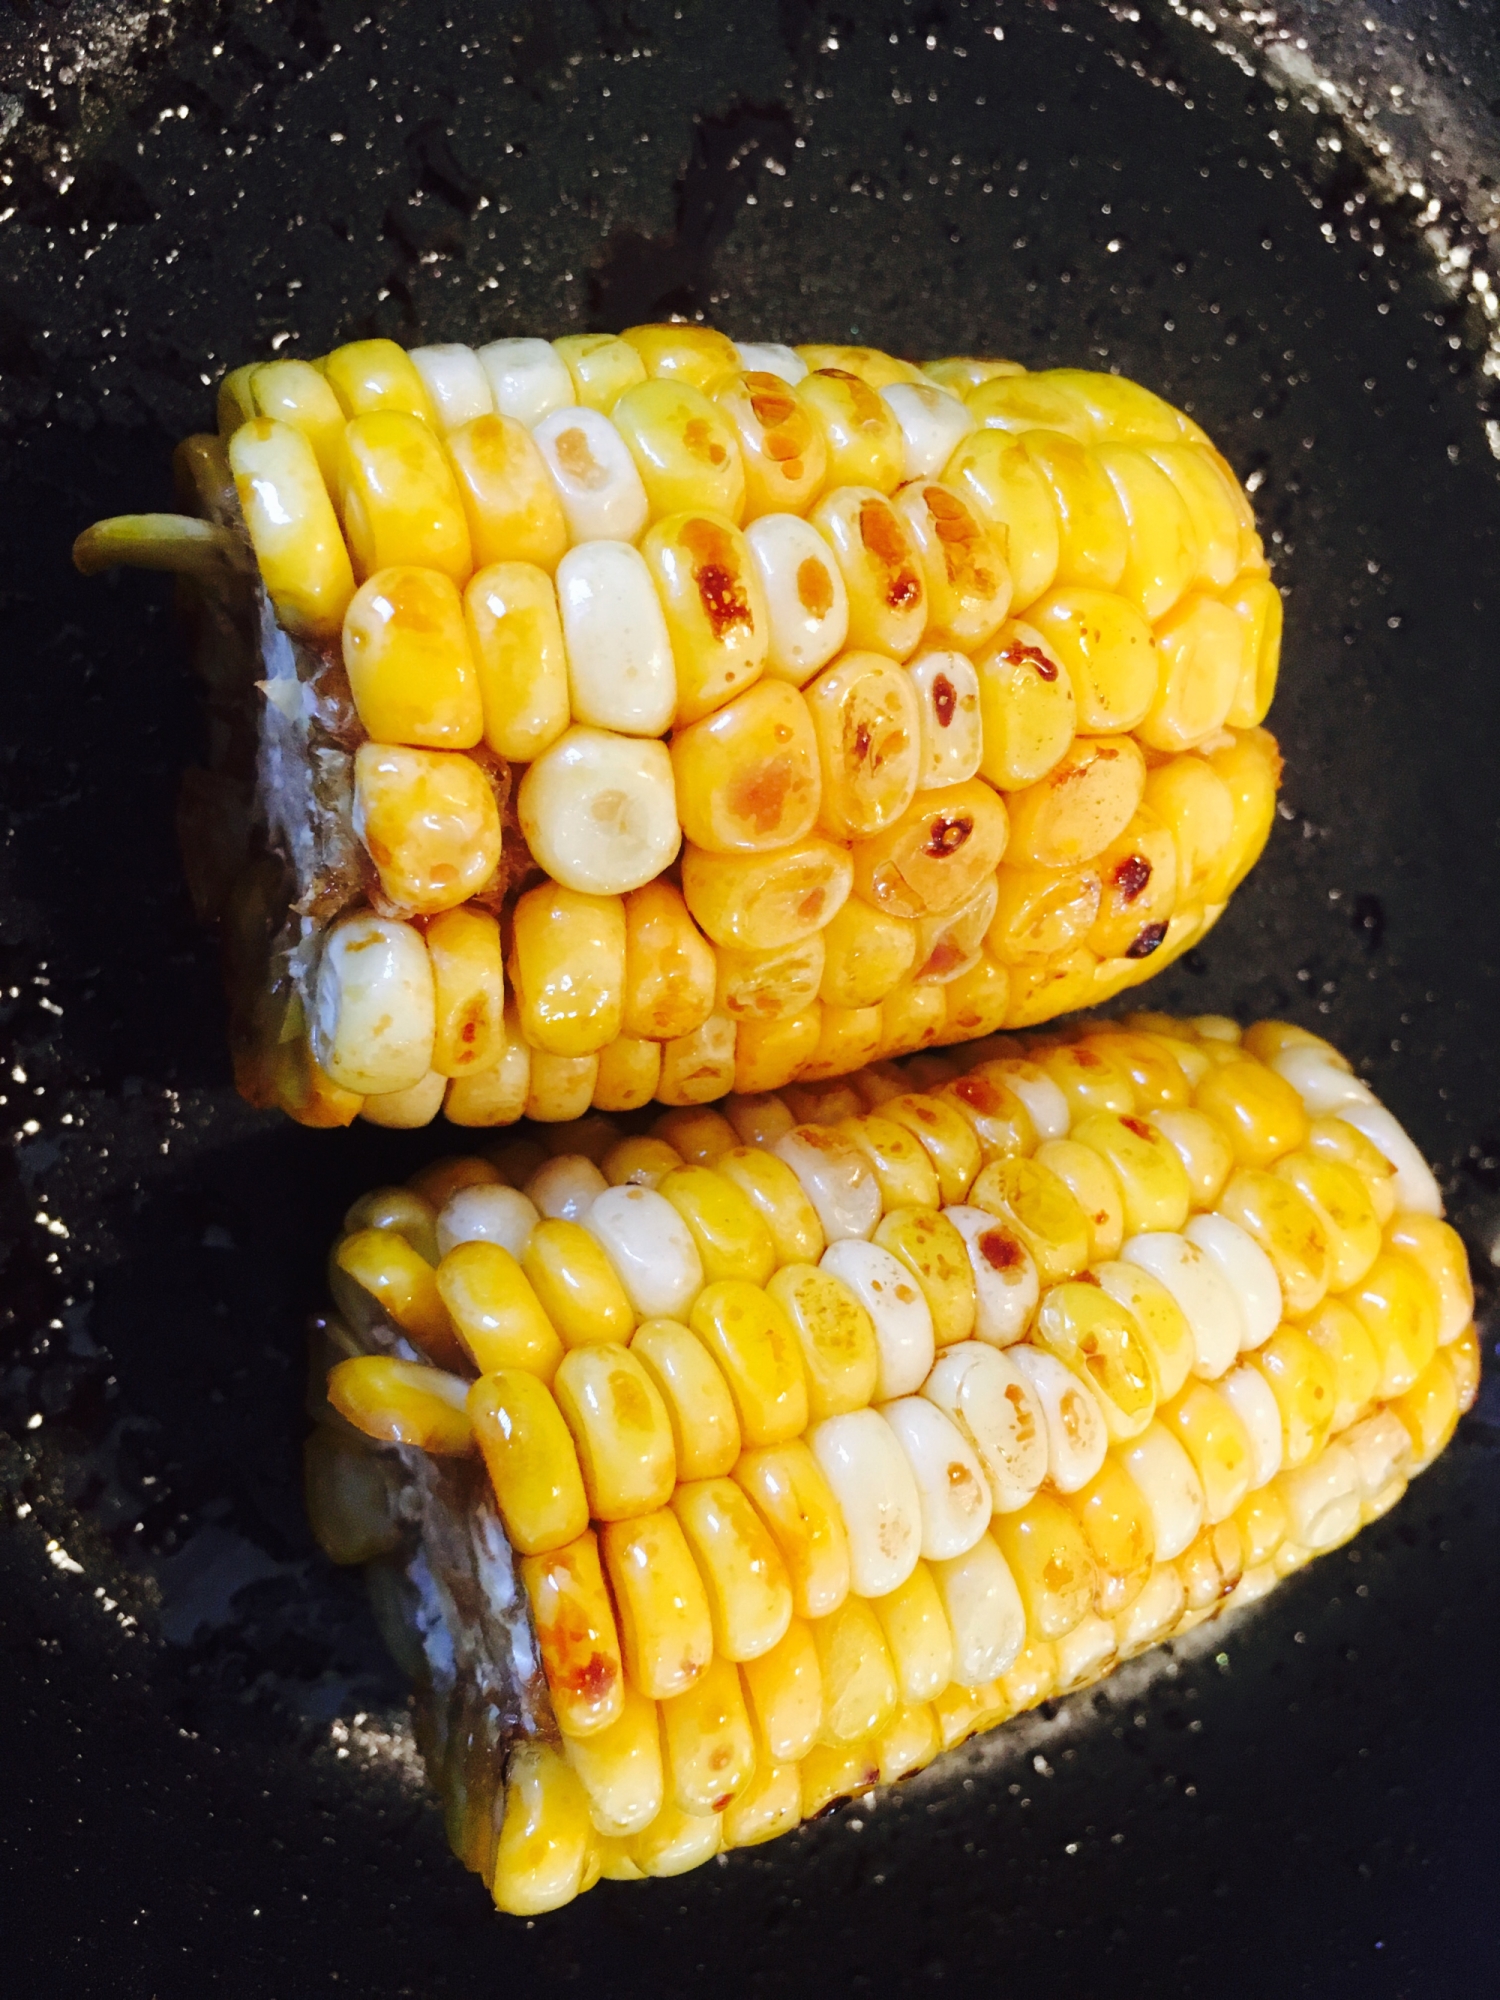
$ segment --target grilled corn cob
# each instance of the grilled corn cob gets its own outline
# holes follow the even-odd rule
[[[1268,1589],[1388,1509],[1444,1445],[1478,1386],[1469,1268],[1426,1162],[1331,1046],[1293,1025],[1141,1015],[1054,1037],[992,1038],[968,1072],[933,1056],[867,1066],[843,1081],[667,1111],[630,1133],[602,1117],[429,1168],[354,1205],[329,1263],[338,1314],[316,1328],[307,1488],[319,1541],[336,1561],[367,1561],[394,1644],[417,1678],[420,1740],[458,1852],[511,1913],[554,1908],[597,1879],[680,1873],[722,1849],[764,1841],[844,1795],[922,1768],[942,1750]]]
[[[222,753],[184,800],[190,879],[226,935],[239,1087],[305,1122],[490,1125],[759,1093],[1083,1008],[1147,977],[1201,937],[1266,841],[1280,765],[1263,719],[1276,679],[1282,609],[1244,491],[1196,424],[1139,386],[1109,375],[948,358],[924,370],[865,348],[741,346],[704,327],[672,323],[601,336],[403,349],[380,339],[233,371],[220,386],[218,436],[188,439],[177,456],[187,515],[100,522],[74,551],[84,570],[121,560],[178,568],[194,604]]]

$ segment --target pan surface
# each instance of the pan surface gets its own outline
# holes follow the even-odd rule
[[[74,577],[68,543],[96,515],[170,503],[169,448],[207,421],[223,367],[366,334],[469,339],[701,312],[742,337],[858,339],[922,355],[970,349],[1123,369],[1194,411],[1257,490],[1289,617],[1276,727],[1288,762],[1271,849],[1203,950],[1152,986],[1150,1005],[1302,1019],[1345,1047],[1435,1161],[1483,1272],[1500,1228],[1496,745],[1500,498],[1478,398],[1476,322],[1415,231],[1428,194],[1378,192],[1304,62],[1300,84],[1172,15],[1086,7],[539,0],[529,5],[203,0],[168,12],[113,4],[20,9],[0,45],[0,604],[4,610],[0,1328],[1,1951],[16,1995],[635,1993],[1036,1989],[1092,1994],[1492,1995],[1500,1986],[1495,1910],[1500,1402],[1492,1376],[1451,1450],[1388,1518],[1243,1619],[1053,1710],[898,1792],[676,1882],[600,1890],[535,1927],[497,1920],[452,1858],[413,1769],[401,1682],[382,1654],[357,1581],[321,1561],[301,1520],[301,1321],[319,1303],[322,1248],[349,1198],[442,1148],[434,1134],[306,1133],[240,1106],[229,1086],[213,948],[194,928],[172,839],[177,776],[202,751],[195,703],[159,579]],[[1473,110],[1468,194],[1480,205],[1493,56],[1452,46]],[[1440,68],[1396,36],[1417,88]]]

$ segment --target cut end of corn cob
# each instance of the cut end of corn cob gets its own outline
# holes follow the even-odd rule
[[[1442,1449],[1477,1390],[1479,1355],[1467,1258],[1419,1151],[1333,1047],[1296,1026],[1141,1014],[1059,1035],[990,1040],[967,1071],[937,1056],[863,1067],[848,1078],[617,1123],[602,1116],[444,1161],[354,1204],[329,1264],[338,1316],[317,1323],[307,1486],[315,1533],[334,1561],[366,1563],[391,1645],[416,1678],[419,1739],[457,1851],[506,1911],[534,1916],[597,1881],[679,1873],[728,1848],[763,1842],[847,1795],[920,1769],[947,1748],[1265,1591],[1387,1510]]]
[[[741,345],[704,327],[668,323],[607,335],[402,349],[381,339],[232,371],[220,390],[220,436],[188,439],[177,456],[186,514],[105,521],[79,538],[80,568],[128,560],[179,571],[219,722],[220,763],[187,788],[183,833],[195,894],[226,933],[237,1079],[245,1095],[309,1123],[500,1125],[768,1092],[1088,1007],[1151,975],[1204,935],[1268,838],[1281,762],[1263,719],[1276,681],[1282,608],[1244,490],[1195,423],[1140,386],[1107,374],[951,357],[922,368],[863,347]]]

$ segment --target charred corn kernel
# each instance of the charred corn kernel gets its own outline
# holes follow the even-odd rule
[[[1280,1155],[1304,1144],[1308,1136],[1308,1121],[1296,1092],[1284,1080],[1260,1064],[1250,1061],[1235,1061],[1210,1070],[1195,1091],[1194,1105],[1212,1118],[1228,1136],[1240,1165],[1258,1169],[1270,1167]]]
[[[804,1821],[816,1818],[842,1799],[866,1790],[878,1782],[880,1773],[878,1752],[874,1744],[868,1742],[849,1746],[818,1743],[799,1764],[801,1817]]]
[[[635,1314],[620,1279],[600,1242],[577,1222],[550,1218],[537,1224],[526,1245],[522,1268],[545,1314],[568,1348],[580,1348],[599,1342],[623,1345],[629,1341],[635,1325]]]
[[[1288,1540],[1313,1554],[1337,1545],[1354,1533],[1360,1522],[1361,1492],[1357,1464],[1352,1454],[1336,1439],[1318,1457],[1280,1476],[1278,1483],[1288,1513]],[[1284,1558],[1287,1544],[1277,1554]]]
[[[670,642],[651,574],[641,555],[626,542],[594,541],[570,549],[557,567],[557,593],[567,657],[568,688],[572,715],[582,723],[627,735],[656,736],[666,729],[676,708],[677,688]]]
[[[331,1406],[355,1428],[382,1442],[414,1446],[438,1455],[465,1455],[474,1449],[474,1434],[465,1408],[468,1380],[434,1367],[373,1355],[362,1355],[339,1362],[328,1374],[327,1395]]]
[[[1033,1160],[1018,1157],[996,1160],[981,1171],[969,1195],[974,1206],[996,1216],[1020,1241],[1035,1264],[1043,1284],[1071,1277],[1086,1266],[1091,1246],[1090,1225],[1084,1211],[1057,1175]]]
[[[1112,1442],[1117,1443],[1138,1435],[1149,1423],[1156,1409],[1157,1387],[1149,1351],[1131,1312],[1095,1284],[1065,1283],[1049,1290],[1041,1299],[1034,1331],[1035,1341],[1091,1386],[1098,1401]]]
[[[1255,1466],[1249,1434],[1229,1398],[1204,1382],[1190,1383],[1180,1396],[1161,1410],[1161,1421],[1182,1444],[1192,1462],[1204,1492],[1205,1518],[1210,1526],[1230,1517],[1249,1491]]]
[[[875,1410],[862,1410],[824,1420],[809,1432],[809,1444],[835,1500],[847,1534],[852,1588],[863,1597],[879,1597],[903,1582],[919,1557],[921,1537],[920,1494],[907,1460],[892,1431]]]
[[[864,1306],[838,1277],[809,1263],[784,1264],[767,1283],[768,1296],[779,1306],[798,1343],[806,1376],[809,1419],[814,1422],[867,1406],[874,1398],[880,1355],[874,1326]]]
[[[449,1080],[434,1071],[403,1092],[368,1095],[362,1100],[359,1115],[367,1121],[391,1129],[415,1129],[429,1124],[441,1108]]]
[[[619,1721],[625,1709],[626,1685],[613,1612],[605,1586],[596,1537],[590,1529],[570,1544],[549,1554],[524,1557],[519,1568],[529,1601],[548,1689],[558,1724],[566,1736],[578,1738],[596,1735]]]
[[[690,1688],[712,1659],[712,1627],[703,1585],[675,1515],[664,1510],[603,1526],[600,1532],[601,1551],[614,1598],[627,1673],[636,1691],[660,1701]]]
[[[543,1741],[524,1742],[511,1752],[506,1774],[505,1801],[491,1887],[496,1906],[511,1915],[532,1917],[572,1901],[582,1885],[592,1833],[585,1791],[561,1752]]]
[[[953,1677],[961,1685],[972,1687],[993,1680],[1010,1669],[1025,1642],[1028,1619],[1017,1584],[994,1538],[982,1534],[971,1549],[959,1557],[933,1563],[932,1572],[953,1639]]]
[[[588,407],[568,407],[554,411],[535,426],[532,435],[557,492],[573,544],[601,539],[635,540],[649,520],[649,502],[636,463],[621,434],[605,415]]]
[[[771,1233],[778,1264],[815,1262],[825,1248],[825,1235],[817,1213],[791,1169],[773,1154],[742,1146],[723,1153],[715,1161],[717,1171],[736,1186],[754,1206]]]
[[[728,1661],[751,1661],[770,1651],[786,1635],[793,1609],[791,1582],[775,1545],[740,1486],[722,1477],[679,1485],[671,1502],[705,1584],[717,1653]]]
[[[622,1678],[620,1712],[607,1726],[586,1735],[564,1731],[563,1751],[585,1790],[592,1826],[607,1839],[621,1839],[649,1828],[662,1810],[665,1793],[658,1708]]]
[[[684,1813],[669,1799],[655,1818],[642,1832],[632,1836],[627,1846],[630,1859],[645,1876],[670,1879],[702,1865],[722,1849],[724,1834],[723,1816],[715,1814],[699,1816]]]
[[[551,343],[569,371],[577,404],[607,413],[624,392],[646,378],[645,364],[638,352],[620,337],[601,333],[565,336]]]
[[[525,1117],[544,1123],[568,1123],[582,1116],[592,1102],[598,1071],[598,1055],[575,1057],[556,1055],[540,1050],[531,1050],[524,1110]]]
[[[441,572],[461,585],[474,567],[467,518],[454,475],[433,432],[423,420],[404,411],[386,408],[354,417],[345,428],[342,458],[341,513],[354,572],[362,580],[392,565],[413,565]]]
[[[1016,1157],[1035,1149],[1037,1134],[1024,1103],[1001,1078],[972,1075],[957,1078],[940,1086],[933,1094],[941,1101],[953,1104],[973,1129],[979,1142],[982,1160],[987,1165],[994,1160]]]
[[[843,648],[848,628],[848,597],[841,571],[827,543],[811,524],[797,515],[777,513],[751,520],[745,539],[762,586],[768,617],[767,673],[800,687]]]
[[[593,1100],[596,1109],[613,1112],[635,1110],[650,1102],[658,1088],[661,1066],[661,1046],[651,1041],[622,1035],[601,1050]]]
[[[794,1828],[799,1822],[801,1811],[801,1778],[796,1762],[768,1763],[758,1762],[751,1780],[726,1809],[722,1819],[724,1843],[728,1848],[740,1848],[762,1844]]]
[[[467,523],[474,566],[520,563],[537,566],[548,574],[555,570],[569,543],[564,510],[540,452],[525,427],[513,418],[486,413],[450,432],[445,447]]]
[[[895,504],[921,565],[927,601],[926,630],[930,643],[958,646],[970,651],[992,639],[1003,623],[1011,595],[1010,574],[997,538],[969,500],[953,487],[916,480],[899,491]]]
[[[1126,736],[1079,737],[1040,781],[1010,795],[1010,842],[1007,851],[1013,865],[1052,868],[1076,867],[1103,851],[1122,833],[1140,805],[1146,783],[1145,761],[1133,738]]]
[[[817,1649],[810,1627],[800,1618],[794,1618],[777,1644],[741,1666],[741,1682],[761,1764],[795,1763],[808,1754],[822,1728],[822,1681]]]
[[[893,504],[869,486],[840,486],[829,492],[813,511],[812,521],[832,548],[843,578],[848,602],[848,637],[851,649],[869,649],[889,659],[904,660],[914,651],[927,625],[928,603],[923,560],[905,519]]]
[[[676,721],[679,727],[693,723],[750,687],[764,670],[768,641],[768,614],[757,571],[744,536],[725,514],[678,512],[656,522],[641,546],[660,598],[676,666]]]
[[[1142,1493],[1112,1453],[1091,1481],[1067,1497],[1066,1503],[1079,1521],[1094,1560],[1096,1579],[1094,1609],[1102,1617],[1115,1618],[1136,1599],[1149,1577],[1155,1556],[1154,1524]]]
[[[571,1435],[549,1390],[535,1374],[508,1368],[481,1376],[469,1391],[468,1412],[510,1543],[523,1556],[542,1556],[576,1541],[588,1527],[588,1504]]]
[[[494,396],[485,369],[472,349],[457,343],[444,343],[411,350],[408,356],[425,389],[438,430],[446,434],[482,415],[493,412]]]
[[[308,362],[288,358],[254,368],[248,381],[255,416],[288,425],[302,434],[313,449],[325,486],[330,493],[337,491],[345,415],[325,375]]]
[[[698,1250],[705,1283],[711,1284],[732,1277],[756,1286],[766,1285],[776,1265],[775,1247],[767,1227],[753,1205],[731,1181],[703,1166],[689,1165],[673,1170],[659,1184],[658,1193],[674,1207],[688,1229]]]
[[[433,1068],[443,1079],[479,1073],[497,1063],[505,1045],[503,980],[498,923],[483,910],[452,909],[434,919],[427,929],[426,942],[434,983],[435,1031],[431,1060]]]
[[[929,790],[969,781],[979,769],[983,746],[978,676],[965,654],[952,651],[923,652],[908,669],[918,700],[920,723],[918,790]]]
[[[610,411],[612,421],[630,451],[645,490],[652,518],[657,520],[695,506],[705,507],[737,524],[745,510],[745,472],[735,434],[724,412],[689,380],[652,378],[625,391]]]
[[[405,1237],[409,1244],[430,1264],[436,1265],[439,1255],[439,1241],[436,1229],[437,1211],[430,1200],[405,1187],[376,1188],[350,1205],[344,1217],[344,1231],[351,1235],[363,1229],[393,1230]]]
[[[526,892],[515,905],[511,971],[524,1034],[533,1048],[551,1054],[573,1057],[594,1053],[621,1032],[626,966],[626,919],[620,898],[587,895],[553,882]]]
[[[1141,613],[1115,593],[1073,585],[1056,588],[1030,609],[1030,621],[1042,635],[1049,653],[1064,664],[1073,690],[1078,729],[1085,734],[1104,734],[1138,729],[1158,701],[1158,663],[1150,627]]]
[[[863,1743],[887,1724],[900,1700],[894,1664],[872,1607],[862,1596],[850,1595],[836,1611],[811,1623],[823,1690],[822,1742],[836,1747]]]
[[[880,1782],[889,1783],[925,1768],[938,1754],[941,1743],[933,1708],[925,1703],[902,1704],[874,1742],[873,1749],[878,1761]]]
[[[563,1353],[563,1344],[514,1254],[495,1241],[464,1241],[449,1249],[438,1268],[435,1287],[472,1361],[484,1374],[506,1369],[527,1371],[550,1383]]]
[[[740,1429],[726,1381],[700,1341],[682,1324],[665,1318],[649,1320],[635,1331],[630,1350],[653,1382],[662,1401],[671,1428],[678,1479],[684,1481],[717,1480],[733,1468],[740,1455]]]
[[[333,1254],[332,1267],[377,1303],[385,1316],[440,1366],[461,1367],[464,1359],[437,1284],[433,1268],[405,1236],[390,1227],[363,1227],[339,1241]]]
[[[842,1121],[836,1128],[869,1162],[880,1188],[882,1202],[888,1212],[900,1208],[936,1211],[939,1200],[937,1177],[924,1148],[908,1131],[891,1121],[870,1115]]]
[[[1118,1450],[1119,1461],[1140,1493],[1149,1514],[1158,1565],[1174,1561],[1191,1545],[1205,1520],[1206,1504],[1202,1483],[1193,1462],[1177,1437],[1160,1422],[1154,1422],[1141,1436]]]
[[[1013,1350],[1012,1359],[1028,1383],[1043,1414],[1047,1436],[1048,1478],[1059,1493],[1070,1493],[1087,1483],[1098,1471],[1108,1447],[1109,1434],[1099,1402],[1091,1387],[1053,1354],[1024,1342]]]
[[[1311,1460],[1324,1448],[1332,1427],[1337,1381],[1334,1370],[1322,1348],[1301,1330],[1287,1325],[1279,1330],[1249,1361],[1268,1381],[1281,1412],[1283,1431],[1283,1465],[1293,1469]]]
[[[1006,848],[1009,832],[1007,809],[988,784],[973,779],[960,785],[918,793],[895,821],[876,834],[859,840],[853,849],[853,884],[862,899],[888,914],[913,919],[947,913],[976,893],[992,874]]]
[[[461,753],[413,748],[397,744],[366,742],[354,758],[353,825],[372,857],[388,901],[408,914],[432,915],[455,907],[483,889],[494,875],[500,856],[501,826],[493,789],[479,765]]]
[[[240,426],[229,441],[228,454],[240,507],[262,579],[282,624],[296,636],[311,639],[330,637],[338,631],[354,591],[354,577],[348,552],[311,443],[291,425],[258,418]]]
[[[1461,1238],[1448,1224],[1428,1215],[1405,1213],[1396,1217],[1384,1233],[1387,1249],[1410,1258],[1423,1272],[1438,1294],[1439,1307],[1437,1341],[1444,1347],[1459,1337],[1473,1321],[1474,1293],[1467,1257]]]
[[[574,1441],[592,1518],[602,1522],[625,1520],[664,1506],[672,1495],[677,1473],[671,1429],[665,1406],[647,1371],[624,1347],[595,1342],[574,1349],[559,1363],[552,1390]]]
[[[673,1205],[652,1188],[628,1182],[605,1190],[591,1201],[586,1214],[579,1218],[613,1267],[634,1312],[649,1318],[685,1313],[703,1283],[703,1267],[695,1243],[682,1218]]]
[[[661,1702],[660,1712],[664,1766],[669,1796],[681,1810],[697,1815],[722,1813],[751,1780],[755,1762],[751,1729],[736,1667],[717,1655],[690,1688]]]
[[[999,875],[996,907],[985,942],[1004,963],[1015,964],[1037,959],[1053,959],[1092,934],[1101,908],[1101,875],[1095,868],[1059,871],[1006,866]]]
[[[790,693],[808,719],[820,770],[817,790],[819,830],[840,841],[871,834],[899,819],[913,799],[917,781],[921,718],[911,681],[890,659],[868,652],[850,652],[825,671],[806,691],[806,699]]]
[[[1363,1321],[1342,1298],[1328,1298],[1300,1329],[1322,1352],[1333,1370],[1335,1403],[1331,1430],[1339,1434],[1366,1412],[1380,1389],[1382,1369],[1380,1354]]]
[[[868,1239],[880,1219],[881,1201],[878,1181],[864,1156],[834,1131],[813,1123],[795,1127],[776,1142],[771,1152],[791,1170],[816,1214],[825,1239],[831,1246],[847,1239]]]
[[[1138,810],[1123,833],[1096,858],[1091,866],[1102,887],[1098,914],[1086,935],[1088,943],[1102,957],[1122,956],[1134,960],[1148,959],[1165,941],[1177,903],[1177,848],[1172,833],[1147,807]]]
[[[1480,1355],[1477,1331],[1472,1325],[1441,1350],[1441,1355],[1453,1374],[1460,1413],[1467,1413],[1477,1399],[1480,1377]]]
[[[710,328],[679,322],[646,324],[626,329],[619,337],[639,355],[648,378],[665,378],[705,389],[724,373],[741,366],[736,346],[728,337]]]
[[[734,1085],[736,1024],[731,1016],[714,1012],[695,1031],[664,1044],[657,1097],[669,1106],[699,1104],[723,1096]]]
[[[822,786],[817,739],[803,696],[783,680],[765,680],[711,715],[678,732],[672,746],[675,784],[685,836],[700,848],[717,853],[757,852],[794,843],[810,833],[818,814]]]
[[[1119,1182],[1105,1157],[1073,1138],[1045,1141],[1036,1150],[1036,1162],[1056,1175],[1074,1197],[1088,1220],[1090,1235],[1090,1264],[1117,1256],[1124,1236],[1124,1204]]]
[[[964,1242],[975,1290],[975,1333],[980,1340],[997,1347],[1009,1345],[1020,1338],[1030,1321],[1041,1290],[1036,1265],[1021,1239],[984,1208],[961,1205],[948,1208],[946,1215]]]
[[[1027,1635],[1055,1642],[1073,1629],[1088,1610],[1095,1593],[1094,1562],[1079,1522],[1063,1503],[1046,1492],[1039,1492],[1020,1511],[996,1515],[990,1531],[1010,1572],[1025,1612]]]
[[[342,345],[317,364],[348,418],[378,411],[402,411],[431,425],[436,416],[421,377],[409,354],[392,340],[372,339]]]
[[[894,491],[904,475],[904,440],[897,420],[875,389],[850,372],[837,368],[816,368],[794,386],[798,402],[810,413],[825,443],[827,487],[861,486],[874,489],[883,496]]]
[[[1441,1319],[1440,1292],[1424,1265],[1398,1251],[1384,1251],[1357,1285],[1345,1295],[1345,1302],[1355,1311],[1373,1340],[1381,1367],[1379,1394],[1385,1401],[1404,1393],[1429,1364],[1436,1349]]]
[[[739,450],[744,479],[743,513],[748,521],[777,511],[803,515],[822,489],[827,471],[827,451],[822,433],[809,410],[795,396],[790,385],[771,373],[755,370],[720,378],[712,387],[713,402],[730,427]]]
[[[1188,1176],[1191,1203],[1196,1210],[1208,1207],[1216,1201],[1234,1166],[1234,1154],[1220,1126],[1203,1111],[1173,1108],[1149,1113],[1147,1123],[1173,1147]]]
[[[777,1547],[791,1583],[796,1617],[814,1619],[828,1615],[844,1601],[852,1582],[850,1542],[838,1501],[808,1444],[799,1440],[788,1445],[748,1450],[736,1464],[733,1475],[759,1513]]]
[[[1027,1503],[1047,1473],[1048,1450],[1045,1414],[1029,1381],[1010,1358],[978,1342],[964,1342],[943,1353],[921,1392],[945,1412],[974,1451],[984,1471],[994,1512],[1013,1512]]]
[[[375,741],[451,750],[472,748],[483,735],[482,683],[465,626],[462,603],[451,580],[432,570],[395,566],[370,577],[348,603],[342,626],[342,657],[361,724]]]
[[[925,1562],[919,1561],[903,1584],[874,1601],[874,1609],[894,1666],[899,1697],[903,1703],[921,1703],[935,1698],[954,1676],[954,1636],[934,1574]]]
[[[682,892],[694,920],[716,945],[742,950],[767,950],[807,938],[832,917],[848,897],[852,872],[847,850],[826,839],[815,836],[770,854],[714,855],[689,845],[682,856]]]
[[[910,1394],[882,1404],[880,1414],[896,1436],[916,1484],[920,1503],[921,1553],[928,1561],[940,1562],[961,1556],[977,1542],[988,1523],[992,1509],[986,1477],[976,1453],[938,1405],[926,1397]]]
[[[1166,1137],[1136,1116],[1094,1111],[1073,1125],[1072,1139],[1098,1154],[1109,1165],[1121,1192],[1125,1233],[1133,1235],[1147,1230],[1180,1230],[1187,1220],[1192,1192],[1187,1172]]]
[[[928,1205],[895,1206],[887,1199],[886,1211],[871,1240],[905,1266],[923,1293],[932,1321],[936,1349],[969,1339],[975,1328],[977,1309],[976,1285],[965,1241],[951,1221],[939,1211],[936,1193]],[[869,1126],[890,1123],[875,1116],[862,1122]]]
[[[1123,1247],[1122,1258],[1157,1280],[1171,1295],[1191,1330],[1194,1350],[1193,1373],[1210,1381],[1224,1374],[1247,1341],[1247,1326],[1238,1298],[1217,1261],[1200,1245],[1174,1233],[1150,1232],[1133,1236]]]

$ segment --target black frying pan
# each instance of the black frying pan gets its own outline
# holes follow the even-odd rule
[[[1284,686],[1272,718],[1289,756],[1282,818],[1267,856],[1205,948],[1152,987],[1152,1005],[1288,1013],[1336,1037],[1436,1159],[1481,1264],[1500,1228],[1496,1028],[1497,489],[1476,371],[1483,326],[1413,230],[1434,191],[1449,230],[1489,219],[1499,78],[1482,8],[1424,17],[1383,0],[1294,20],[1282,69],[1169,13],[1066,7],[540,0],[529,6],[211,0],[160,12],[31,2],[0,29],[0,443],[6,831],[0,1008],[6,1026],[3,1291],[0,1781],[4,1989],[28,1995],[626,1993],[979,1992],[1492,1995],[1500,1984],[1494,1698],[1500,1438],[1493,1380],[1449,1453],[1390,1517],[1244,1621],[1054,1711],[885,1801],[674,1883],[600,1890],[534,1929],[492,1918],[400,1761],[403,1686],[381,1653],[356,1580],[326,1567],[303,1527],[298,1482],[302,1316],[319,1300],[321,1248],[348,1198],[437,1148],[433,1134],[305,1133],[242,1108],[230,1092],[212,947],[193,929],[172,840],[173,792],[200,728],[158,581],[73,577],[69,541],[95,515],[167,503],[170,444],[204,422],[223,366],[368,333],[462,339],[702,311],[738,333],[1121,366],[1197,412],[1258,491],[1289,598]],[[1359,99],[1418,195],[1377,188],[1341,110]]]

